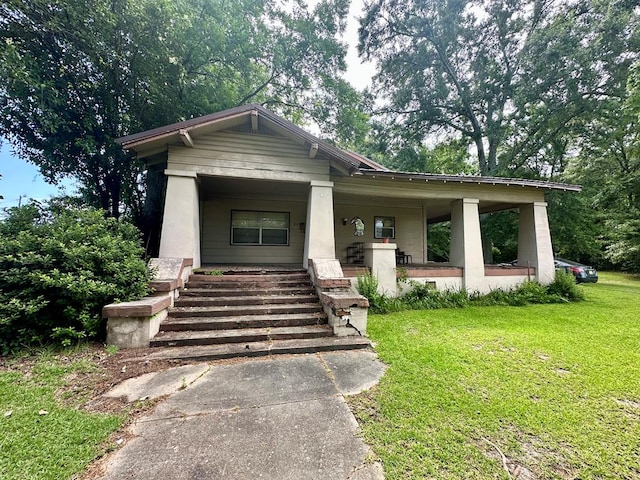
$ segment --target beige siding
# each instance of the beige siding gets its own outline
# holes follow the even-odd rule
[[[383,240],[374,238],[374,216],[386,216],[395,217],[395,239],[390,239],[390,243],[396,243],[399,249],[411,255],[414,263],[423,263],[423,247],[426,235],[423,219],[423,212],[421,206],[390,206],[389,203],[376,205],[370,202],[365,204],[363,200],[350,202],[344,202],[336,201],[334,206],[336,247],[336,256],[342,262],[346,262],[347,247],[356,242],[379,242]],[[354,236],[354,225],[349,223],[354,216],[360,217],[365,222],[365,235],[361,237]],[[343,225],[343,218],[348,218],[347,226]]]
[[[309,150],[282,137],[260,134],[233,132],[226,131],[212,134],[194,139],[195,147],[169,146],[168,169],[194,171],[204,175],[225,176],[243,178],[298,181],[303,182],[314,180],[329,180],[329,160],[321,158],[309,159]]]
[[[285,201],[272,200],[263,198],[246,198],[242,199],[222,198],[203,201],[201,251],[203,264],[220,263],[265,264],[302,264],[304,244],[304,233],[300,227],[300,223],[306,223],[306,199],[293,199]],[[231,245],[231,234],[230,230],[232,210],[252,210],[286,212],[290,212],[290,246],[251,246]]]

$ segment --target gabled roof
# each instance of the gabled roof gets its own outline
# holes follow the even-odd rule
[[[385,168],[371,161],[365,162],[363,157],[344,151],[302,129],[296,125],[257,104],[248,104],[212,114],[164,126],[124,137],[117,140],[125,149],[134,150],[140,157],[145,157],[166,149],[168,144],[182,142],[186,145],[192,144],[191,137],[251,123],[253,130],[258,130],[258,123],[263,123],[270,129],[309,149],[311,158],[320,153],[340,165],[350,173],[357,172],[363,163],[365,167],[377,169],[374,164],[381,169]]]

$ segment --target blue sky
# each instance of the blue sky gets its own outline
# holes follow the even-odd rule
[[[6,140],[0,139],[1,144],[0,151],[0,173],[2,176],[0,179],[0,193],[4,198],[0,203],[0,209],[10,207],[17,206],[21,200],[23,204],[30,198],[42,200],[61,193],[58,187],[48,184],[40,174],[38,168],[34,165],[30,164],[13,154],[11,147]],[[73,193],[70,181],[63,182],[67,188],[68,193]]]

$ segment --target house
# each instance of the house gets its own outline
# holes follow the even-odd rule
[[[352,258],[361,255],[366,265],[382,276],[392,274],[392,286],[386,278],[380,282],[391,294],[395,291],[396,248],[401,249],[412,264],[403,265],[409,273],[444,288],[461,288],[481,292],[500,287],[511,287],[529,277],[548,284],[554,277],[553,255],[544,194],[548,190],[580,191],[578,186],[531,180],[469,176],[408,173],[394,172],[358,154],[337,148],[259,105],[251,104],[128,136],[119,140],[123,147],[134,152],[149,165],[163,168],[167,181],[159,256],[193,258],[194,267],[211,264],[297,264],[307,268],[310,260],[336,259],[344,266],[362,259]],[[479,214],[517,208],[519,212],[518,267],[510,268],[484,265]],[[427,262],[427,225],[447,220],[451,220],[451,243],[450,262],[444,265]],[[358,220],[364,222],[364,233],[358,236],[355,227]]]
[[[145,161],[149,169],[163,174],[166,181],[159,250],[159,258],[191,259],[194,268],[211,265],[295,265],[309,270],[317,286],[324,280],[352,280],[367,269],[378,278],[380,292],[397,296],[399,269],[403,276],[441,288],[485,292],[497,288],[510,288],[530,278],[546,284],[554,279],[555,269],[544,194],[550,190],[580,191],[578,186],[531,180],[486,177],[395,172],[354,152],[342,150],[302,129],[261,106],[251,104],[120,138],[119,143]],[[484,265],[479,215],[504,210],[519,211],[518,256],[517,266]],[[445,221],[451,221],[450,255],[447,263],[428,262],[428,225]]]

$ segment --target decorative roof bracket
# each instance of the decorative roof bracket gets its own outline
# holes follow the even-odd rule
[[[316,157],[318,150],[319,147],[318,143],[312,143],[309,152],[309,158],[312,159]]]
[[[194,142],[187,129],[180,129],[179,132],[179,136],[184,145],[188,147],[193,148],[194,146]]]

